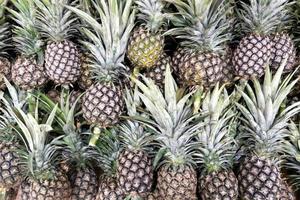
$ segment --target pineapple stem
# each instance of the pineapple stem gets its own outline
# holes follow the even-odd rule
[[[93,134],[89,142],[90,147],[91,146],[95,146],[97,141],[98,141],[99,138],[101,133],[101,129],[97,127],[95,127],[93,131]]]
[[[135,83],[140,72],[140,68],[139,67],[135,67],[130,77],[133,82],[134,83]]]
[[[201,104],[201,98],[203,93],[203,89],[199,87],[196,92],[194,98],[194,104],[193,102],[194,106],[193,104],[194,110],[193,108],[193,113],[196,114],[199,112]]]

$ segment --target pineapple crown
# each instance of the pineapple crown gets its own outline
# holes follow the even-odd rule
[[[249,4],[245,2],[241,1],[241,8],[237,12],[238,17],[240,20],[240,25],[243,32],[247,33],[264,34],[262,35],[273,33],[283,22],[288,14],[287,4],[288,6],[289,4],[288,0],[249,0]]]
[[[237,144],[235,140],[235,134],[232,133],[233,128],[232,127],[235,122],[235,114],[233,110],[230,102],[230,98],[227,93],[227,92],[222,86],[220,89],[218,83],[212,92],[208,92],[202,104],[202,110],[204,113],[208,113],[203,119],[204,126],[200,128],[197,138],[199,143],[197,146],[199,151],[196,155],[198,159],[198,162],[201,166],[203,173],[207,173],[216,172],[222,169],[227,169],[232,167],[233,163],[234,157],[237,151]]]
[[[55,116],[55,120],[59,123],[60,128],[65,134],[62,140],[57,141],[56,145],[60,146],[63,150],[62,154],[65,161],[67,161],[75,166],[79,169],[85,168],[90,165],[90,163],[93,159],[93,150],[86,143],[83,139],[81,134],[75,125],[74,115],[76,117],[76,108],[80,97],[77,98],[75,102],[71,105],[70,101],[72,94],[63,90],[61,93],[61,98],[60,104],[57,108],[57,112]],[[45,95],[39,92],[43,104],[42,106],[46,112],[51,112],[56,105],[54,102]]]
[[[298,80],[298,79],[292,81],[293,74],[288,75],[282,82],[281,78],[286,61],[284,61],[273,77],[268,66],[266,70],[263,84],[261,84],[257,78],[252,79],[253,87],[248,84],[246,86],[246,91],[240,91],[244,101],[244,104],[236,103],[243,116],[241,119],[243,123],[243,131],[240,137],[242,141],[246,143],[250,151],[260,156],[272,159],[276,158],[282,152],[284,139],[287,135],[288,131],[287,129],[288,123],[292,116],[300,111],[300,102],[295,103],[292,105],[282,109],[282,104]]]
[[[82,28],[82,32],[87,36],[88,40],[82,42],[85,47],[90,51],[93,56],[93,60],[91,64],[91,68],[99,81],[114,82],[118,81],[119,75],[127,70],[127,68],[123,63],[129,37],[134,25],[135,15],[135,10],[132,10],[132,0],[123,1],[123,0],[103,0],[92,3],[99,16],[101,23],[98,22],[95,18],[84,12],[78,9],[68,6],[68,9],[74,12],[87,23],[90,25],[90,29],[86,28]]]
[[[165,5],[165,3],[161,0],[135,0],[136,5],[137,3],[137,8],[139,12],[137,16],[140,21],[144,22],[145,25],[150,31],[155,33],[159,31],[160,29],[164,24],[166,20],[167,14],[162,12]]]
[[[60,42],[74,36],[77,31],[76,24],[77,26],[77,17],[73,15],[70,10],[66,9],[65,5],[68,5],[76,7],[77,3],[77,0],[73,1],[67,0],[33,0],[38,8],[37,16],[39,20],[37,26],[39,30],[43,35],[45,37],[52,41],[56,42]]]
[[[38,24],[37,15],[37,10],[35,5],[32,0],[10,0],[16,8],[18,10],[16,11],[12,9],[8,8],[7,9],[12,15],[12,19],[17,23],[13,27],[13,32],[14,34],[13,39],[16,48],[19,52],[27,57],[37,56],[39,63],[43,62],[43,42],[40,34],[37,28],[37,22]]]
[[[9,39],[10,32],[9,27],[9,23],[6,22],[5,15],[4,10],[5,12],[5,7],[8,1],[9,0],[0,0],[0,56],[7,56],[7,52],[6,51],[9,46],[10,42],[10,37]]]
[[[110,177],[114,177],[116,176],[117,166],[117,162],[120,149],[120,142],[118,138],[116,130],[112,129],[105,129],[102,136],[101,137],[98,141],[95,147],[97,151],[95,158],[96,158],[99,165],[104,172],[106,176]]]
[[[127,89],[126,90],[125,101],[127,109],[127,113],[129,118],[119,126],[120,132],[120,139],[121,143],[123,143],[124,148],[127,148],[135,150],[143,150],[150,151],[149,146],[149,145],[153,139],[152,135],[150,132],[146,132],[143,126],[138,122],[131,119],[130,118],[134,117],[138,115],[139,115],[137,108],[140,104],[140,98],[139,100],[137,86],[133,92]]]
[[[38,107],[39,103],[38,99],[34,107],[34,112],[28,112],[27,114],[23,111],[22,107],[18,102],[18,95],[16,91],[10,83],[6,80],[7,87],[9,88],[10,96],[11,97],[8,101],[5,97],[0,97],[3,103],[5,108],[3,108],[10,116],[15,121],[16,125],[14,129],[20,136],[25,146],[24,150],[20,149],[19,153],[24,160],[24,163],[26,163],[26,167],[31,176],[38,179],[51,178],[53,174],[52,173],[53,162],[55,161],[56,154],[58,147],[53,143],[60,139],[57,138],[50,142],[47,142],[48,134],[52,129],[52,123],[54,119],[57,107],[55,107],[49,115],[44,124],[41,124],[38,122],[39,118],[39,111]],[[10,101],[14,101],[17,100],[12,107]]]
[[[171,20],[176,27],[166,32],[166,34],[174,35],[179,39],[184,39],[181,43],[182,46],[206,52],[213,52],[224,51],[227,43],[231,40],[232,36],[230,32],[231,27],[233,20],[228,17],[228,13],[230,12],[231,8],[229,1],[223,0],[188,0],[184,1],[178,0],[166,0],[172,3],[176,6],[178,11]]]
[[[192,157],[194,153],[192,138],[203,124],[204,123],[199,123],[194,119],[197,117],[192,115],[191,105],[187,103],[192,93],[190,93],[178,99],[176,94],[177,86],[171,74],[170,66],[167,66],[165,80],[164,95],[158,86],[150,79],[143,77],[145,84],[137,80],[136,83],[141,91],[138,93],[140,98],[145,105],[147,110],[149,111],[149,119],[145,118],[139,120],[150,128],[155,134],[156,139],[160,144],[161,148],[164,149],[164,159],[161,164],[166,164],[170,167],[181,167],[185,165],[189,165],[194,164]]]
[[[285,142],[284,149],[287,156],[286,157],[285,164],[286,168],[291,170],[292,174],[290,174],[290,178],[292,181],[293,185],[297,187],[298,189],[300,186],[300,181],[299,177],[300,171],[300,128],[299,124],[297,128],[297,125],[293,122],[292,121],[289,125],[289,136],[287,140]]]

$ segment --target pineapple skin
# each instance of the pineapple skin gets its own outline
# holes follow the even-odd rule
[[[166,200],[196,200],[197,180],[197,174],[195,170],[191,167],[190,166],[186,166],[179,168],[176,170],[174,170],[166,166],[162,166],[159,170],[158,172],[157,187],[159,194],[159,196],[164,198]]]
[[[45,64],[46,72],[49,78],[56,84],[61,84],[66,85],[71,84],[78,80],[80,74],[81,62],[80,64],[79,52],[75,44],[69,40],[65,40],[61,42],[48,42],[45,53]]]
[[[125,195],[118,185],[115,179],[111,177],[103,177],[100,179],[98,192],[95,200],[124,200],[125,196]]]
[[[54,179],[50,180],[32,180],[32,183],[30,187],[30,200],[38,200],[42,199],[57,200],[68,200],[70,199],[71,191],[71,185],[66,175],[65,176],[62,172],[58,171],[57,173],[56,171]]]
[[[2,57],[0,57],[0,89],[4,89],[5,87],[4,81],[1,76],[3,76],[7,79],[10,80],[11,78],[11,65],[10,61],[6,58]]]
[[[15,148],[19,145],[15,142],[1,142],[0,145],[0,186],[4,188],[13,188],[19,184],[21,180],[21,176],[22,172],[21,167],[19,163],[19,155],[15,152]]]
[[[96,174],[94,170],[87,168],[85,169],[79,170],[75,172],[74,176],[74,180],[72,183],[72,187],[71,200],[94,200],[96,197],[98,186],[98,182]]]
[[[286,56],[287,58],[287,63],[284,69],[286,71],[291,71],[295,68],[296,56],[296,52],[293,41],[289,35],[285,33],[278,33],[271,37],[272,46],[271,53],[271,67],[276,70],[284,60]]]
[[[145,197],[151,190],[152,185],[153,181],[153,177],[152,160],[147,153],[141,150],[132,150],[126,149],[120,153],[118,158],[117,179],[118,184],[123,191],[127,195],[136,196],[140,196]]]
[[[294,193],[292,189],[288,184],[286,180],[282,179],[280,191],[280,195],[281,195],[279,199],[280,200],[296,200],[295,194]]]
[[[33,58],[18,57],[14,64],[13,64],[11,72],[12,72],[12,79],[15,84],[24,90],[29,90],[41,87],[47,82],[47,78],[45,73],[43,72],[45,71],[43,66],[36,63],[38,62]]]
[[[195,52],[191,52],[184,56],[178,66],[178,70],[180,78],[185,85],[188,86],[202,85],[205,88],[209,88],[214,86],[217,82],[221,80],[222,73],[222,69],[224,65],[224,61],[222,60],[221,56],[215,53],[207,53]]]
[[[119,118],[122,112],[124,104],[122,95],[122,91],[119,87],[106,84],[96,83],[98,84],[93,85],[88,89],[83,98],[83,102],[82,106],[84,118],[91,124],[97,124],[104,128],[112,126],[119,122]]]
[[[164,87],[165,73],[167,65],[170,65],[171,63],[171,57],[164,53],[158,61],[153,68],[148,69],[145,75],[147,76],[145,77],[151,78],[156,84],[157,85],[161,88],[163,88]]]
[[[163,52],[164,46],[164,38],[160,33],[154,34],[149,31],[145,26],[139,26],[133,30],[132,35],[129,40],[127,52],[127,56],[128,58],[132,63],[135,67],[144,68],[150,68],[154,66],[156,64]]]
[[[232,170],[226,171],[228,170],[220,170],[222,171],[212,173],[204,176],[201,176],[199,180],[199,189],[201,198],[207,200],[213,200],[218,199],[237,200],[238,198],[238,181],[233,171]]]
[[[246,200],[267,199],[267,200],[276,199],[280,196],[281,180],[279,168],[268,159],[260,158],[255,155],[247,156],[243,162],[241,163],[238,175],[239,187],[240,194],[242,198]]]
[[[28,180],[26,179],[22,181],[19,187],[17,194],[16,200],[29,200],[30,198],[30,192],[31,182]]]
[[[252,34],[247,36],[242,39],[234,52],[233,59],[233,64],[235,71],[236,75],[240,78],[244,79],[248,79],[254,76],[260,77],[264,74],[265,66],[269,64],[271,55],[272,42],[268,36],[263,36]]]
[[[231,86],[234,82],[234,71],[232,62],[233,52],[233,48],[232,50],[229,46],[226,50],[226,52],[223,56],[224,64],[225,64],[222,69],[222,77],[220,82],[223,84],[225,84]]]
[[[89,66],[89,57],[83,54],[81,56],[81,74],[78,81],[79,87],[84,90],[89,88],[93,83],[92,77],[92,73]]]

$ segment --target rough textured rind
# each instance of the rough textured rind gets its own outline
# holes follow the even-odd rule
[[[143,26],[140,26],[133,30],[132,36],[130,37],[128,45],[127,56],[132,63],[133,63],[134,67],[149,68],[153,67],[156,64],[163,52],[164,46],[164,38],[160,33],[154,34],[152,33]]]
[[[228,171],[222,170],[222,171],[209,174],[205,176],[201,176],[200,179],[199,184],[199,188],[200,194],[202,199],[209,200],[237,200],[238,198],[238,181],[233,172],[234,171]]]
[[[73,42],[65,40],[61,42],[49,42],[45,54],[45,64],[46,72],[50,79],[56,84],[62,84],[64,85],[73,83],[79,79],[80,73],[80,67],[81,69],[79,54],[77,48]]]
[[[267,67],[270,63],[271,50],[272,44],[270,38],[266,36],[254,35],[252,34],[242,39],[234,52],[233,59],[233,64],[236,74],[239,78],[248,79],[254,76],[261,77],[264,73],[266,65]]]
[[[53,180],[33,180],[30,188],[30,194],[31,200],[39,200],[43,199],[52,200],[68,200],[70,199],[71,191],[71,186],[69,181],[67,177],[63,174],[59,172],[57,172]]]
[[[72,187],[71,200],[94,200],[96,197],[97,192],[98,188],[98,182],[96,174],[94,171],[94,170],[86,168],[87,169],[76,171],[74,175],[74,180],[72,183]]]
[[[244,160],[240,165],[239,174],[238,172],[239,189],[241,197],[246,200],[267,199],[265,200],[277,199],[280,195],[281,182],[280,173],[278,167],[268,160],[267,159],[259,158],[254,155],[252,156],[247,156]]]
[[[137,196],[144,196],[151,191],[153,181],[153,177],[152,160],[146,152],[142,151],[138,151],[124,150],[119,156],[118,161],[117,176],[118,184],[123,191],[126,195]]]
[[[101,179],[100,177],[99,185],[98,194],[97,192],[96,200],[124,200],[125,196],[124,194],[117,184],[114,178],[102,177]]]
[[[32,58],[30,58],[18,57],[18,58],[15,62],[12,67],[12,79],[15,84],[24,90],[28,90],[38,88],[44,85],[47,81],[47,77],[44,71],[45,71],[43,66],[42,65],[38,65],[36,59]]]
[[[10,61],[6,58],[2,57],[0,57],[0,89],[4,89],[5,87],[4,81],[2,77],[3,75],[6,79],[10,80],[11,78],[11,65]]]
[[[20,183],[21,179],[21,173],[22,175],[21,167],[19,163],[19,157],[17,153],[15,152],[15,148],[18,144],[11,142],[1,142],[0,145],[0,186],[6,188],[13,188],[18,184]]]
[[[158,171],[157,190],[158,188],[159,196],[160,196],[164,198],[166,200],[196,200],[197,180],[197,176],[196,172],[192,167],[186,166],[180,168],[176,170],[173,170],[173,169],[166,166],[162,166]]]
[[[112,126],[119,122],[119,118],[122,112],[124,104],[122,96],[122,92],[120,88],[102,84],[98,83],[93,85],[88,89],[83,98],[83,113],[84,117],[88,122],[93,124],[97,124],[103,128]]]
[[[283,62],[286,58],[287,59],[287,63],[285,67],[285,71],[291,71],[295,68],[296,56],[296,50],[294,46],[294,44],[290,36],[287,34],[281,33],[283,34],[276,34],[272,37],[271,38],[272,45],[271,54],[271,67],[276,70]]]

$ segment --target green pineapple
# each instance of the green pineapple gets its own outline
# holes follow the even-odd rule
[[[13,40],[17,51],[19,55],[17,59],[13,65],[11,71],[12,75],[12,79],[15,84],[24,90],[29,90],[43,86],[47,81],[45,70],[43,65],[44,59],[43,61],[44,54],[43,56],[42,48],[43,42],[40,34],[37,28],[38,19],[37,18],[37,10],[35,4],[30,0],[12,0],[13,5],[15,6],[16,10],[11,9],[7,8],[13,17],[12,17],[16,24],[13,28]]]
[[[244,79],[248,79],[253,76],[261,77],[264,73],[266,66],[270,65],[275,68],[278,68],[283,61],[285,57],[289,57],[286,68],[290,68],[292,67],[289,63],[295,59],[294,51],[294,47],[291,40],[287,34],[276,33],[276,30],[282,22],[283,23],[282,19],[286,18],[287,12],[288,0],[265,0],[261,1],[257,0],[250,0],[249,3],[245,2],[241,2],[241,9],[238,10],[238,16],[240,23],[240,29],[245,36],[241,40],[233,55],[233,64],[237,77]],[[272,36],[269,34],[275,34]]]
[[[279,198],[283,187],[283,183],[281,178],[279,165],[278,162],[282,160],[281,154],[283,153],[283,143],[286,136],[288,123],[292,116],[300,111],[300,101],[286,108],[281,108],[282,103],[298,80],[292,81],[292,74],[281,80],[281,77],[285,64],[284,62],[273,77],[268,67],[265,73],[264,81],[261,85],[257,78],[253,79],[253,87],[247,84],[245,92],[240,91],[246,105],[238,104],[237,105],[243,116],[243,130],[241,130],[241,141],[247,153],[240,165],[238,176],[240,194],[245,200],[249,199],[275,199]]]
[[[123,64],[126,49],[130,33],[134,25],[135,12],[132,9],[132,0],[127,1],[125,2],[121,0],[112,0],[108,2],[104,1],[100,1],[93,4],[98,13],[101,23],[100,23],[88,14],[75,8],[69,7],[68,8],[77,14],[82,19],[88,23],[93,32],[86,28],[82,28],[82,31],[89,40],[83,41],[84,46],[89,50],[93,57],[91,59],[91,69],[95,74],[96,81],[88,88],[83,98],[83,114],[88,123],[96,124],[102,128],[110,127],[119,122],[119,118],[123,109],[124,104],[122,94],[122,88],[119,79],[127,71],[127,67]]]
[[[128,46],[127,52],[127,56],[132,63],[134,67],[141,68],[151,68],[158,62],[160,58],[163,53],[164,48],[164,44],[163,27],[165,23],[166,19],[166,15],[163,11],[164,6],[164,2],[160,0],[135,0],[139,13],[137,17],[138,19],[138,26],[133,30]]]
[[[65,5],[75,6],[77,1],[63,0],[33,0],[39,9],[38,16],[39,22],[38,24],[39,30],[43,35],[47,42],[47,46],[45,52],[45,66],[46,72],[48,76],[55,84],[62,85],[69,85],[76,82],[80,75],[81,64],[78,49],[75,43],[71,42],[71,38],[74,37],[77,32],[77,18],[70,11],[66,9]]]
[[[224,56],[226,52],[227,45],[231,38],[230,30],[232,21],[228,16],[228,12],[230,12],[231,8],[228,1],[222,0],[202,1],[204,0],[190,0],[186,1],[176,0],[166,0],[174,4],[179,12],[179,18],[176,12],[173,21],[174,27],[166,33],[172,35],[181,40],[179,49],[177,49],[173,57],[173,65],[181,83],[187,86],[193,86],[198,85],[206,88],[213,87],[217,82],[221,81],[223,69],[228,64]]]
[[[152,150],[149,146],[153,139],[152,134],[146,131],[142,125],[135,121],[131,120],[127,120],[118,126],[120,131],[119,135],[121,144],[121,151],[118,157],[117,174],[117,180],[120,187],[124,192],[127,197],[134,199],[141,198],[145,198],[151,190],[153,182],[153,166],[152,159],[149,153]],[[140,102],[136,88],[134,92],[126,90],[126,97],[125,99],[128,117],[132,117],[138,115],[137,106],[138,108]]]
[[[164,91],[164,95],[161,91],[154,83],[151,79],[143,78],[145,84],[137,80],[136,83],[140,90],[139,96],[149,112],[150,119],[140,119],[153,130],[156,136],[155,137],[161,149],[159,152],[163,159],[158,166],[157,183],[158,195],[167,200],[189,200],[196,199],[197,175],[194,165],[193,156],[195,152],[194,145],[191,140],[195,133],[203,124],[196,121],[192,113],[191,106],[188,102],[191,94],[188,94],[182,97],[177,98],[177,86],[171,75],[170,69],[167,65]]]
[[[8,53],[7,51],[9,46],[10,40],[9,34],[10,35],[9,23],[7,22],[6,21],[4,9],[6,4],[7,4],[8,0],[0,0],[0,34],[1,32],[0,39],[0,85],[0,89],[3,89],[4,87],[5,86],[3,77],[6,77],[9,81],[11,78],[11,63],[9,59],[8,58]]]
[[[234,138],[235,135],[232,132],[232,127],[235,123],[235,113],[231,107],[230,98],[225,90],[217,85],[211,92],[208,92],[202,103],[202,112],[207,113],[203,121],[206,124],[198,131],[197,140],[200,143],[197,145],[199,152],[196,156],[197,156],[200,167],[201,176],[199,178],[199,190],[201,198],[206,200],[225,199],[238,200],[238,181],[233,171],[233,163],[235,155],[237,151],[237,143]]]
[[[71,191],[70,184],[66,176],[59,170],[56,167],[58,148],[54,143],[60,139],[58,138],[48,142],[48,133],[53,130],[51,126],[55,116],[57,108],[56,105],[45,121],[45,124],[39,124],[39,110],[37,107],[39,101],[35,102],[34,107],[30,106],[32,109],[25,113],[22,107],[21,101],[18,99],[18,95],[15,89],[10,84],[6,84],[10,93],[11,99],[7,100],[4,96],[0,99],[4,102],[5,109],[9,115],[16,123],[16,127],[14,128],[23,140],[25,145],[17,149],[20,154],[21,159],[20,163],[24,164],[24,170],[26,170],[23,174],[28,176],[30,181],[29,196],[31,200],[40,199],[57,199],[66,200],[70,198],[70,193]],[[15,103],[12,106],[9,102],[11,101]],[[32,98],[27,100],[32,102]]]

